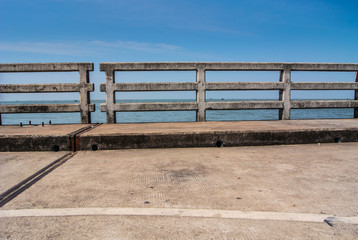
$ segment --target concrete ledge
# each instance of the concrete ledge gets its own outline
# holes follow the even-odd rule
[[[278,121],[257,121],[227,122],[203,122],[181,123],[153,123],[131,124],[105,124],[84,134],[79,137],[80,150],[98,150],[151,148],[203,147],[238,146],[249,146],[285,144],[329,143],[340,142],[354,142],[358,141],[358,120],[354,119],[342,119],[338,120],[300,120]]]
[[[4,152],[9,151],[70,151],[70,139],[68,135],[60,136],[38,136],[32,135],[34,136],[11,136],[13,137],[5,136],[0,136],[0,144],[1,146],[0,151]]]
[[[96,150],[129,149],[152,148],[175,148],[198,147],[216,147],[249,146],[272,145],[297,144],[320,143],[349,142],[354,142],[358,140],[358,129],[338,130],[331,130],[324,129],[315,131],[274,131],[258,132],[254,131],[248,132],[217,132],[184,134],[149,134],[106,136],[94,136],[80,137],[80,150]]]
[[[145,123],[123,124],[103,124],[95,128],[90,128],[93,125],[85,124],[34,126],[0,126],[0,151],[59,151],[128,149],[149,148],[171,148],[194,147],[246,146],[319,143],[352,142],[358,142],[358,119],[334,119],[332,120],[293,120],[271,121],[247,121],[225,122],[197,122],[175,123]],[[81,131],[88,128],[88,132],[81,132]]]
[[[92,125],[88,124],[70,124],[66,125],[46,125],[43,127],[40,125],[27,125],[22,127],[18,126],[0,126],[0,152],[13,151],[71,151],[71,139],[74,134],[81,129],[86,128]]]

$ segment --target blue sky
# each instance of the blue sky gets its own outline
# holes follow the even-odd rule
[[[104,81],[104,73],[98,71],[98,62],[182,61],[273,62],[325,62],[358,63],[358,1],[303,0],[299,1],[283,0],[268,1],[262,0],[223,0],[217,1],[205,0],[153,0],[149,1],[137,0],[124,1],[119,0],[0,0],[0,63],[42,62],[95,62],[95,72],[91,73],[91,80],[95,83],[98,91],[98,84]],[[12,82],[15,75],[0,74],[0,82]],[[1,94],[2,100],[13,100],[13,96]],[[93,99],[103,98],[103,94],[98,92],[92,95]],[[26,80],[31,80],[40,75],[29,75]],[[351,79],[353,75],[347,74],[344,78]],[[19,80],[21,84],[25,80]]]

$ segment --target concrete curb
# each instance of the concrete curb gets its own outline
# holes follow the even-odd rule
[[[209,122],[199,123],[195,122],[183,123],[148,123],[126,124],[94,124],[88,125],[80,124],[71,126],[71,130],[65,125],[51,125],[48,129],[36,127],[25,129],[4,126],[0,127],[0,151],[68,151],[89,150],[133,149],[148,148],[176,148],[199,147],[223,147],[298,144],[354,142],[358,142],[358,121],[353,119],[333,120],[306,120],[239,122]]]
[[[199,147],[223,147],[246,146],[278,145],[293,144],[325,143],[354,142],[358,141],[358,127],[351,129],[339,129],[335,130],[329,129],[314,130],[308,131],[303,130],[269,131],[240,131],[234,132],[230,131],[197,133],[157,134],[138,134],[134,135],[122,134],[114,135],[80,136],[80,149],[85,150],[101,150],[124,149],[157,148],[176,148]]]

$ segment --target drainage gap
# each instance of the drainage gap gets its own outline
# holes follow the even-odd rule
[[[93,151],[97,151],[99,149],[98,146],[99,145],[94,144],[92,145],[91,146],[91,150]]]
[[[51,151],[58,152],[60,149],[59,145],[53,145],[51,149],[53,150]]]
[[[339,137],[337,137],[334,139],[335,143],[341,143],[341,138]]]
[[[221,140],[217,140],[216,145],[216,147],[223,147],[223,141]]]

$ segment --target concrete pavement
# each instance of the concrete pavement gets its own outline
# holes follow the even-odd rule
[[[358,143],[334,143],[330,144],[317,144],[274,146],[232,147],[213,148],[139,149],[104,151],[82,151],[72,154],[68,160],[48,173],[0,208],[1,233],[0,238],[5,239],[156,239],[160,238],[181,239],[356,239],[358,235],[358,204],[356,200],[358,196]],[[1,182],[15,175],[17,179],[26,178],[29,173],[42,167],[40,159],[44,159],[46,154],[51,162],[52,152],[41,152],[41,154],[17,153],[0,153],[1,163]],[[26,166],[39,165],[26,173],[17,170],[20,161]],[[58,156],[68,154],[67,152],[57,152]]]
[[[14,152],[9,152],[5,154],[0,154],[1,158],[0,165],[1,176],[0,187],[0,193],[4,192],[18,183],[38,171],[45,167],[60,157],[64,155],[64,152],[54,152],[49,154],[48,152],[28,152],[23,154],[19,154]]]

